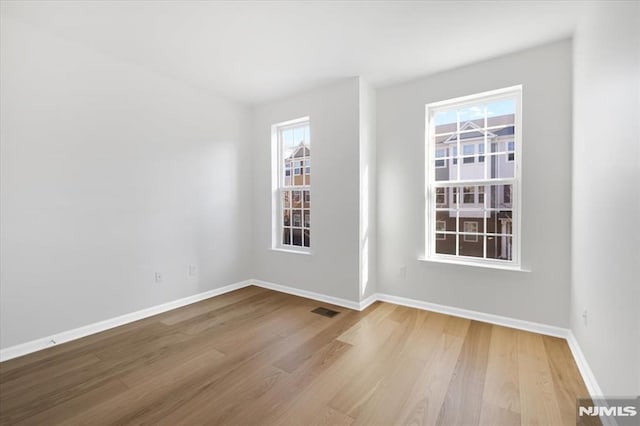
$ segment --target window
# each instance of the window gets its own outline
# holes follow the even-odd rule
[[[512,140],[507,143],[508,161],[512,162],[513,160],[514,162],[515,156],[515,152],[514,154],[515,148],[515,144]]]
[[[477,233],[478,231],[478,221],[463,221],[463,230],[465,233],[463,239],[466,242],[478,242],[478,237]],[[469,233],[474,233],[471,235],[467,234]]]
[[[438,149],[437,148],[435,157],[436,157],[435,163],[435,167],[437,168],[441,168],[445,167],[445,160],[440,158],[442,158],[446,156],[446,149]]]
[[[463,189],[463,203],[466,204],[471,204],[475,203],[475,187],[473,186],[465,186]]]
[[[310,185],[311,181],[310,148],[310,127],[308,117],[272,126],[272,148],[273,152],[272,179],[274,192],[273,197],[274,209],[273,248],[289,249],[306,252],[310,249]]]
[[[475,152],[475,145],[472,144],[468,145],[464,145],[463,148],[463,164],[467,164],[476,162],[474,156]]]
[[[446,188],[436,188],[436,204],[444,206],[446,205]]]
[[[521,175],[521,87],[518,86],[427,105],[426,176],[427,197],[426,204],[426,257],[432,260],[450,261],[466,263],[479,263],[491,266],[520,267],[520,236],[519,231]],[[452,166],[436,172],[439,167],[436,159],[443,158],[437,150],[450,149]],[[458,157],[463,160],[458,164]]]

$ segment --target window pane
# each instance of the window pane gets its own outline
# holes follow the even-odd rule
[[[283,191],[282,193],[282,197],[283,207],[285,208],[289,208],[290,206],[290,191]]]
[[[504,100],[494,101],[487,103],[487,110],[488,122],[490,126],[496,123],[498,117],[502,117],[507,116],[510,123],[513,123],[513,115],[515,112],[516,107],[515,100],[511,99],[502,99]],[[505,118],[501,119],[505,121]]]
[[[488,206],[493,209],[508,209],[512,208],[512,185],[492,185],[488,187],[490,196]]]
[[[433,115],[433,120],[436,129],[436,133],[441,133],[455,131],[456,129],[457,116],[455,110],[447,110],[438,112]]]
[[[456,255],[456,236],[451,234],[445,234],[443,239],[436,239],[436,243],[435,252],[439,254],[443,254]]]
[[[436,231],[456,231],[456,211],[436,211]]]
[[[447,204],[447,193],[448,189],[443,187],[438,187],[440,188],[436,188],[435,196],[435,200],[437,207],[448,207]]]
[[[513,251],[512,243],[513,241],[512,236],[505,236],[500,235],[496,236],[487,236],[487,258],[493,259],[508,260],[512,260],[512,249]]]
[[[300,208],[301,206],[301,191],[292,191],[292,206],[296,208]]]
[[[304,192],[303,207],[308,208],[310,207],[310,191],[306,190]]]
[[[292,217],[292,226],[295,227],[302,227],[302,210],[293,210]]]
[[[473,155],[475,152],[475,145],[463,145],[463,155],[467,156],[468,155]]]
[[[304,226],[305,228],[309,228],[310,226],[310,212],[307,210],[305,210],[304,213]]]
[[[510,211],[505,211],[489,212],[491,213],[487,218],[487,233],[494,234],[502,234],[511,235],[513,232],[513,212],[509,210]]]
[[[303,235],[304,239],[303,244],[305,247],[310,247],[310,231],[307,229],[305,229]]]
[[[460,219],[460,232],[484,233],[484,211],[472,211],[460,210],[458,214]]]
[[[464,187],[463,188],[463,201],[462,199],[463,204],[472,204],[476,203],[476,187],[474,186],[466,186]]]
[[[483,246],[483,236],[473,235],[460,235],[459,242],[459,256],[467,256],[483,258],[484,249]]]
[[[282,244],[285,245],[290,245],[291,243],[291,237],[290,228],[283,228],[282,235]]]
[[[283,226],[291,226],[290,220],[291,216],[291,210],[287,209],[283,209]]]
[[[484,127],[484,113],[485,107],[481,104],[476,104],[458,110],[460,126],[463,128],[463,125],[468,122],[472,122],[480,127]]]
[[[292,236],[292,245],[297,246],[302,246],[302,230],[300,229],[293,229],[291,230]]]

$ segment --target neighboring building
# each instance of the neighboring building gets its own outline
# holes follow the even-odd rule
[[[460,235],[459,254],[464,256],[483,257],[484,233],[498,235],[487,235],[487,258],[512,260],[512,185],[483,185],[479,186],[459,186],[444,188],[437,188],[435,196],[436,208],[436,253],[456,254],[456,236],[437,232],[442,231],[456,231],[456,216],[459,212],[460,232],[473,233]],[[514,114],[509,114],[495,117],[489,117],[485,126],[484,119],[465,121],[458,131],[456,123],[440,125],[436,126],[435,169],[435,180],[439,181],[484,179],[486,175],[489,179],[511,178],[515,173]],[[486,211],[487,208],[496,210]]]
[[[310,181],[311,177],[310,172],[310,149],[308,146],[300,144],[293,152],[290,156],[285,159],[285,186],[296,185],[310,185]]]

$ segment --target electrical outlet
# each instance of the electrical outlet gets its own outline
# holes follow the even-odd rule
[[[189,272],[189,276],[196,276],[197,274],[197,269],[196,265],[190,263],[188,271]]]
[[[586,308],[583,311],[582,315],[583,321],[585,327],[587,326],[588,314],[588,312]]]
[[[162,279],[162,274],[160,272],[156,272],[155,275],[155,282],[158,283],[162,283],[163,277]]]

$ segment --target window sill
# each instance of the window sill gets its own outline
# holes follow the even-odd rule
[[[441,263],[475,267],[487,269],[492,269],[509,271],[516,272],[531,272],[531,270],[523,267],[524,266],[515,266],[495,264],[483,263],[472,262],[461,260],[445,259],[433,258],[419,257],[418,260],[423,262],[434,263]]]
[[[270,250],[280,252],[303,255],[311,256],[312,255],[311,251],[294,250],[276,247],[271,247]]]

